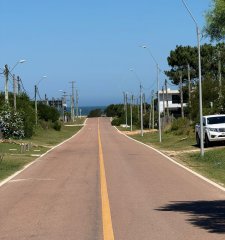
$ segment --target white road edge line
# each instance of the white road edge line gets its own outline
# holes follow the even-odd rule
[[[163,156],[173,163],[184,169],[189,172],[203,180],[217,188],[225,192],[225,188],[209,179],[196,172],[181,164],[174,160],[157,149],[139,141],[128,136],[124,133],[119,130],[119,129],[114,126],[115,129],[122,135],[123,135],[129,139],[134,141],[151,149]]]
[[[12,175],[0,182],[0,187],[1,187],[7,183],[15,177],[21,173],[32,165],[38,161],[43,157],[53,150],[70,140],[80,133],[84,128],[86,124],[87,118],[84,123],[84,127],[83,127],[76,133],[71,137],[67,139],[50,149],[39,157],[30,163],[24,166],[23,168]]]

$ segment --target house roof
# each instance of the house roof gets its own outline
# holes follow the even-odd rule
[[[179,90],[172,90],[168,88],[167,90],[167,94],[179,94],[180,93]],[[163,91],[161,90],[160,89],[159,94],[163,94]],[[166,90],[164,90],[164,94],[166,94]]]

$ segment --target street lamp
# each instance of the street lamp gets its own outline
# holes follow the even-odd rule
[[[141,47],[147,49],[149,53],[156,65],[157,73],[157,90],[158,106],[158,120],[159,136],[159,141],[161,144],[162,140],[161,127],[160,112],[160,101],[159,96],[160,98],[159,91],[159,72],[160,70],[159,65],[156,60],[155,58],[148,47],[146,45],[142,45]]]
[[[38,85],[44,78],[47,78],[47,76],[43,76],[34,87],[35,87],[35,122],[37,127],[38,118],[37,115],[38,115],[37,112],[37,99]]]
[[[9,74],[13,73],[12,72],[18,64],[26,62],[26,60],[19,60],[13,67],[10,71],[9,68],[7,64],[4,66],[5,83],[5,102],[8,103],[8,98],[9,100],[8,95],[8,84]],[[14,78],[13,80],[15,81]],[[14,106],[15,109],[15,104]],[[14,102],[15,103],[15,99]]]
[[[202,82],[201,65],[201,55],[200,38],[200,30],[198,26],[198,24],[194,17],[189,8],[184,0],[182,0],[183,3],[186,9],[190,15],[195,24],[196,28],[197,37],[198,51],[198,56],[199,74],[199,106],[200,124],[200,149],[201,155],[203,158],[204,154],[204,149],[203,132],[203,121],[202,104]]]
[[[143,136],[143,102],[142,104],[143,99],[142,86],[140,79],[137,74],[133,69],[130,69],[130,71],[132,71],[138,80],[140,85],[140,99],[141,113],[141,136]]]

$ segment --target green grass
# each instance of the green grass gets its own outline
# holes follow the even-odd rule
[[[36,158],[28,155],[20,155],[16,156],[12,155],[6,155],[3,160],[0,164],[0,180],[2,180],[7,177],[11,175],[17,171],[23,168],[23,166],[24,166]]]
[[[81,127],[79,126],[62,126],[61,131],[56,131],[53,129],[46,129],[44,130],[40,128],[37,128],[35,133],[34,135],[29,141],[36,145],[46,146],[47,147],[51,147],[57,144],[70,137],[75,133],[81,129]]]
[[[80,118],[76,118],[75,117],[74,122],[69,122],[65,125],[70,125],[83,124],[86,119],[85,117],[80,117],[82,118],[78,117]]]
[[[183,153],[181,157],[179,157],[185,165],[191,168],[209,178],[216,182],[217,182],[225,186],[225,148],[220,148],[222,149],[216,149],[205,151],[204,157],[201,157],[199,153],[189,153],[184,154]]]
[[[160,144],[159,140],[159,136],[158,132],[154,132],[150,133],[144,133],[144,134],[143,138],[140,134],[136,134],[132,136],[130,136],[137,140],[151,145],[160,149],[169,151],[184,150],[189,150],[196,149],[195,145],[195,141],[194,134],[188,135],[176,135],[170,132],[166,133],[162,133],[162,141]]]
[[[61,131],[56,131],[52,129],[48,129],[44,130],[40,128],[37,128],[34,136],[30,139],[19,140],[11,142],[9,141],[0,143],[0,156],[3,156],[3,161],[0,160],[0,180],[1,180],[9,176],[15,172],[19,170],[24,166],[35,159],[40,155],[44,153],[51,148],[56,145],[72,136],[82,128],[79,126],[68,126],[70,127],[63,126]],[[28,143],[33,146],[29,150],[21,152],[21,143],[26,144]]]

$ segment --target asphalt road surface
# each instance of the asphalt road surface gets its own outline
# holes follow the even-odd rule
[[[7,183],[0,187],[0,240],[97,240],[214,240],[225,239],[225,192],[215,187],[173,163],[158,153],[124,136],[111,126],[108,118],[89,119],[85,127],[73,138],[52,151],[37,161],[32,165]]]

